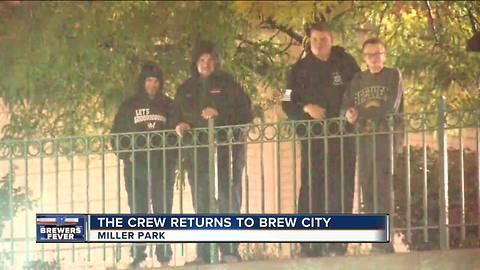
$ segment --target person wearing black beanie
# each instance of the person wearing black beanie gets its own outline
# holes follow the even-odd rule
[[[154,213],[168,214],[172,212],[173,196],[173,191],[176,163],[176,151],[154,150],[149,149],[161,146],[160,131],[174,128],[176,111],[172,100],[162,93],[163,83],[163,75],[161,70],[156,64],[149,62],[144,64],[137,81],[137,91],[135,95],[124,102],[120,107],[115,117],[111,132],[113,149],[123,162],[125,185],[128,197],[128,203],[131,213],[142,214],[148,214],[150,207],[150,198]],[[146,259],[145,244],[132,245],[131,252],[134,261],[130,265],[134,270]],[[156,255],[159,262],[163,265],[168,265],[172,255],[170,244],[158,244],[156,248]],[[151,133],[147,134],[132,134],[114,135],[120,133],[132,133],[134,132]],[[163,151],[165,151],[165,161]]]

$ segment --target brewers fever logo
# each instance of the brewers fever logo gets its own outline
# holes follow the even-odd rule
[[[85,216],[81,215],[50,215],[46,214],[44,215],[38,214],[36,219],[37,233],[37,242],[85,242]]]

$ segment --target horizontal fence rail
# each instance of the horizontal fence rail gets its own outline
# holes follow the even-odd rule
[[[1,233],[0,252],[4,267],[18,268],[45,262],[57,263],[65,267],[82,264],[109,266],[130,262],[129,244],[35,244],[35,213],[196,213],[333,213],[390,212],[396,250],[401,247],[411,250],[443,249],[480,246],[480,165],[479,147],[480,110],[465,110],[391,115],[377,121],[360,120],[354,126],[339,118],[317,121],[291,121],[216,127],[211,119],[208,127],[188,130],[180,137],[173,130],[141,133],[124,133],[93,136],[30,140],[4,140],[0,142],[0,174]],[[290,244],[240,244],[239,253],[243,259],[293,258],[300,255],[301,245]],[[172,244],[172,259],[170,265],[180,265],[195,258],[195,244]],[[147,245],[147,265],[156,266],[155,245]],[[361,254],[361,244],[348,247],[348,254]],[[211,255],[212,263],[219,260],[214,251]],[[221,244],[211,244],[210,249],[215,250]],[[166,255],[167,249],[159,248]],[[229,249],[237,248],[231,243]]]

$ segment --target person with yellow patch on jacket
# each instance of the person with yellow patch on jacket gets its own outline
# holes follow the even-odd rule
[[[194,50],[192,60],[192,76],[185,81],[178,89],[175,98],[175,102],[177,106],[179,122],[176,127],[177,133],[182,137],[186,129],[207,127],[209,119],[213,118],[215,126],[247,124],[252,121],[251,101],[244,91],[240,83],[220,68],[220,59],[214,44],[210,42],[201,41]],[[227,143],[233,143],[231,153],[228,145],[217,146],[218,190],[218,199],[219,213],[239,213],[241,208],[242,190],[242,178],[245,165],[245,144],[239,142],[245,141],[245,133],[238,128],[233,131],[233,139]],[[196,147],[198,148],[184,151],[184,163],[188,176],[188,180],[192,191],[193,203],[196,213],[209,213],[209,153],[207,147]],[[223,243],[219,245],[221,253],[221,260],[225,262],[235,262],[241,260],[238,251],[238,243]],[[210,259],[210,249],[208,243],[197,243],[197,259],[189,263],[195,264],[208,263]],[[197,144],[206,145],[208,141],[207,134],[198,134]],[[220,132],[216,136],[217,142],[227,142],[226,133]],[[187,143],[192,139],[183,138]],[[195,160],[195,150],[197,154]]]

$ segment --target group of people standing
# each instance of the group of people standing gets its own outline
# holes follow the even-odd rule
[[[326,23],[316,23],[311,28],[309,34],[310,41],[308,54],[291,67],[282,106],[290,120],[324,120],[328,118],[344,117],[348,123],[344,130],[351,131],[351,125],[358,123],[362,130],[368,131],[373,126],[387,128],[384,119],[387,114],[401,112],[402,90],[399,70],[385,67],[385,47],[381,40],[374,38],[366,40],[361,49],[368,69],[362,72],[354,58],[339,46],[333,46],[333,35]],[[237,80],[221,69],[219,55],[211,42],[201,42],[193,51],[191,76],[178,87],[173,101],[163,94],[163,76],[159,67],[151,63],[144,65],[138,80],[137,93],[122,104],[115,118],[111,133],[143,132],[175,129],[177,135],[190,142],[204,143],[209,140],[204,133],[188,140],[184,137],[193,135],[186,130],[206,127],[209,119],[213,118],[216,126],[246,124],[253,120],[250,100]],[[374,135],[360,137],[359,151],[355,150],[355,139],[348,137],[342,138],[329,138],[326,144],[324,139],[301,140],[301,186],[298,202],[298,213],[352,213],[356,157],[360,154],[358,172],[366,212],[389,212],[391,186],[388,180],[390,172],[390,141],[388,135]],[[151,205],[154,213],[172,213],[175,172],[180,164],[187,171],[195,213],[209,213],[210,200],[209,179],[209,149],[200,147],[190,147],[181,151],[182,159],[178,159],[178,150],[123,151],[147,144],[145,138],[132,142],[129,136],[116,136],[113,145],[124,165],[124,175],[129,207],[132,213],[148,213]],[[240,213],[242,193],[242,179],[245,163],[245,144],[236,143],[231,146],[218,146],[216,155],[218,190],[218,207],[220,213]],[[346,244],[302,244],[302,256],[321,256],[333,253],[340,255],[346,253]],[[218,244],[222,262],[235,262],[241,259],[238,252],[238,243]],[[208,243],[198,243],[197,248],[197,258],[189,264],[209,263],[212,251]],[[158,244],[155,251],[158,261],[167,266],[173,254],[168,244]],[[146,258],[145,245],[132,245],[132,267],[138,267]],[[244,133],[233,133],[232,141],[241,142],[246,140]],[[372,185],[376,185],[378,200],[372,192]],[[383,244],[381,248],[391,250],[391,245]],[[372,143],[376,144],[376,153],[372,153]],[[378,163],[371,169],[376,155]],[[298,134],[306,131],[297,129]]]

